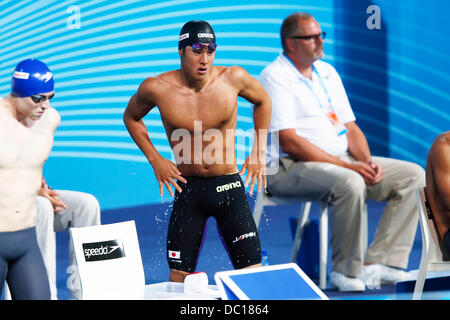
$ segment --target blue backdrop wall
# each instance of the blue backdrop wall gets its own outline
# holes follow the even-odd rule
[[[450,74],[450,42],[447,35],[450,30],[445,14],[450,8],[450,2],[417,0],[411,1],[392,1],[386,0],[364,1],[341,0],[335,1],[334,24],[335,34],[334,43],[335,49],[334,64],[340,72],[359,123],[368,138],[373,153],[413,161],[425,167],[427,153],[434,138],[441,132],[450,130]],[[366,20],[372,15],[365,13],[370,5],[377,5],[380,10],[381,24],[379,29],[367,29]]]
[[[61,113],[62,121],[56,133],[53,150],[44,168],[44,176],[53,187],[87,191],[95,195],[104,209],[119,208],[170,200],[168,193],[161,199],[151,167],[129,136],[121,119],[124,109],[140,83],[147,77],[180,67],[176,41],[180,28],[187,20],[200,19],[209,21],[215,29],[219,45],[215,61],[216,65],[241,65],[254,77],[281,52],[279,31],[282,19],[294,11],[307,11],[315,16],[327,34],[324,46],[327,61],[333,64],[341,74],[359,124],[366,133],[373,153],[413,161],[424,166],[427,152],[434,138],[442,131],[450,130],[449,60],[450,44],[447,38],[450,29],[444,19],[450,8],[450,1],[405,0],[393,1],[338,0],[224,1],[200,0],[170,1],[110,1],[0,0],[0,96],[8,95],[12,70],[20,60],[32,57],[45,61],[53,71],[56,82],[56,95],[51,104]],[[161,154],[170,159],[172,155],[156,108],[145,119],[152,140]],[[252,128],[251,105],[239,99],[238,127],[244,130]],[[245,143],[237,138],[237,156],[241,164],[245,157]],[[377,6],[379,15],[367,8],[372,5]]]

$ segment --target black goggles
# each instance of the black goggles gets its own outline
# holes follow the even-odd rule
[[[204,48],[207,47],[208,49],[208,53],[210,54],[214,53],[217,47],[217,44],[212,42],[204,44],[204,43],[197,42],[192,44],[193,51],[196,53],[200,53],[203,52]]]
[[[51,96],[39,95],[40,94],[31,95],[30,98],[34,101],[32,102],[39,103],[48,100],[52,99],[54,96],[54,92]]]

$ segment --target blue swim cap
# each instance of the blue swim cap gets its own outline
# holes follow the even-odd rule
[[[16,67],[13,73],[11,83],[11,95],[18,97],[28,97],[35,94],[45,93],[53,91],[54,87],[54,81],[53,76],[50,70],[46,65],[46,64],[36,59],[27,59],[20,62]]]

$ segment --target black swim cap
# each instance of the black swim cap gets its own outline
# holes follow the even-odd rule
[[[215,43],[216,39],[215,34],[211,26],[208,22],[200,20],[194,20],[186,23],[182,28],[180,32],[179,43],[178,48],[180,50],[188,46],[198,42],[203,43]]]

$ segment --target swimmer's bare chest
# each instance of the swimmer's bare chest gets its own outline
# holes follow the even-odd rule
[[[202,92],[196,92],[188,94],[184,91],[174,90],[171,95],[162,100],[158,106],[170,145],[174,151],[178,143],[185,143],[183,153],[190,152],[190,157],[184,157],[192,161],[177,161],[177,165],[183,175],[196,176],[216,176],[238,171],[234,155],[234,139],[237,116],[237,93],[233,88],[215,85]]]
[[[40,186],[42,174],[42,167],[49,154],[52,147],[53,137],[52,132],[41,128],[26,128],[10,117],[6,117],[0,114],[0,140],[1,144],[0,153],[0,181],[5,182],[0,185],[0,232],[20,230],[33,226],[35,222],[36,214],[35,204]]]

